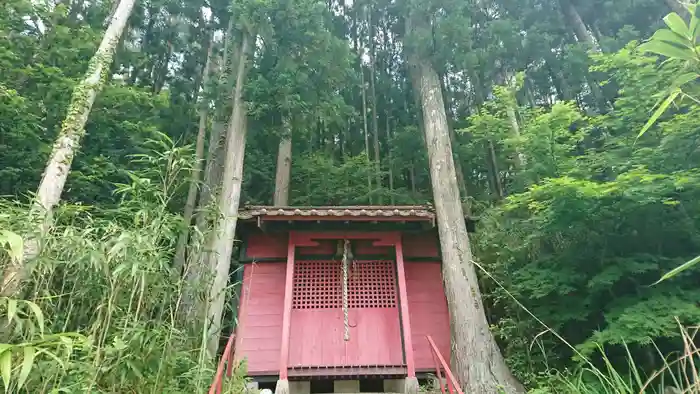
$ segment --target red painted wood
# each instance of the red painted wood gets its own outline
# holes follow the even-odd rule
[[[309,255],[334,255],[337,251],[337,239],[317,239],[315,242],[319,245],[300,247],[296,249],[296,254],[304,256]],[[387,246],[375,246],[372,240],[358,239],[353,241],[353,251],[355,256],[368,255],[388,255],[392,253],[393,249]]]
[[[239,306],[238,325],[236,339],[236,351],[235,355],[237,360],[247,359],[248,375],[255,376],[270,374],[276,374],[278,370],[281,345],[284,295],[285,263],[255,263],[244,266],[242,290]]]
[[[353,242],[353,251],[356,256],[369,255],[393,255],[393,249],[389,246],[380,246],[376,245],[370,240],[357,240]]]
[[[373,365],[402,365],[401,341],[398,308],[349,308],[350,325],[357,325],[350,328],[350,341],[344,341],[343,311],[340,307],[332,309],[301,309],[293,310],[289,363],[289,367],[339,367]]]
[[[290,241],[299,246],[315,246],[319,245],[319,240],[329,240],[348,239],[353,240],[364,239],[373,240],[373,245],[378,246],[394,246],[400,239],[400,232],[368,232],[346,231],[327,231],[325,232],[290,232]]]
[[[245,252],[247,258],[283,258],[287,256],[288,237],[287,233],[278,234],[278,233],[269,234],[265,233],[253,233],[247,236]]]
[[[402,241],[404,249],[404,257],[434,257],[439,260],[438,236],[435,231],[428,231],[420,233],[406,233],[402,234]]]
[[[448,363],[442,355],[435,344],[431,336],[427,336],[426,338],[429,344],[432,353],[439,363],[439,365],[436,365],[436,370],[439,371],[443,369],[447,378],[447,386],[450,394],[452,394],[455,390],[457,394],[464,394],[460,386],[458,381],[452,373]],[[444,393],[444,388],[440,375],[438,374],[442,392]]]
[[[367,216],[363,217],[353,216],[307,216],[299,215],[285,216],[287,215],[271,216],[268,215],[264,216],[259,216],[260,221],[342,221],[365,222],[433,222],[435,218],[427,217],[409,217],[387,216],[377,216],[371,217]]]
[[[414,356],[412,340],[412,332],[409,314],[409,305],[408,301],[404,259],[402,242],[400,240],[395,244],[397,273],[399,292],[399,301],[401,313],[401,322],[404,346],[404,352],[407,370],[407,376],[410,378],[415,377],[415,371]]]
[[[407,295],[410,314],[411,331],[416,369],[420,371],[433,371],[434,367],[431,349],[426,339],[427,335],[431,336],[442,356],[449,360],[451,356],[449,314],[442,279],[441,266],[440,262],[407,262],[405,266]]]
[[[286,380],[288,377],[288,364],[289,350],[290,332],[291,316],[293,289],[293,277],[295,261],[295,243],[291,233],[288,242],[286,271],[284,291],[283,318],[282,330],[281,347],[279,357],[279,376],[280,380]]]
[[[295,270],[290,342],[289,367],[331,367],[373,365],[402,365],[403,361],[395,265],[390,261],[357,261],[349,268],[349,301],[350,341],[344,341],[344,319],[342,305],[342,274],[340,261],[297,261]]]
[[[337,249],[337,240],[323,240],[316,242],[316,245],[312,246],[301,246],[297,248],[296,253],[298,255],[332,255],[336,253]]]

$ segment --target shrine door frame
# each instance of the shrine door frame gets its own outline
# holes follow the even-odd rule
[[[314,247],[319,245],[318,240],[338,239],[359,240],[371,240],[374,246],[383,247],[393,247],[395,251],[395,257],[396,281],[398,301],[398,312],[400,324],[398,332],[401,336],[402,350],[407,373],[407,377],[415,377],[415,370],[406,285],[403,249],[400,232],[357,232],[353,231],[309,232],[300,232],[294,231],[289,234],[286,271],[282,334],[280,356],[280,380],[288,380],[288,372],[290,365],[290,343],[292,318],[295,265],[295,251],[297,247]]]

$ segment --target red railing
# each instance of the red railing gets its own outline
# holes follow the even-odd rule
[[[442,394],[446,394],[446,390],[451,394],[463,394],[463,392],[451,371],[448,364],[444,359],[430,335],[426,336],[431,348],[433,360],[435,364],[438,382]],[[446,384],[443,383],[443,370],[446,377]]]
[[[209,390],[209,394],[222,394],[223,390],[224,374],[224,369],[226,369],[226,377],[231,377],[233,371],[235,347],[234,349],[235,337],[235,332],[232,332],[227,342],[226,346],[219,362],[214,380]]]

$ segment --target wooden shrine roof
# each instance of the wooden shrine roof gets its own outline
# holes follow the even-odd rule
[[[424,220],[435,221],[435,212],[431,206],[328,206],[306,207],[282,206],[245,206],[239,212],[239,219],[243,220],[261,217],[268,218],[276,217],[280,219],[284,218],[291,220],[316,220],[344,218],[348,220],[359,219],[368,219],[381,220],[385,218],[391,220],[403,219],[410,220]]]

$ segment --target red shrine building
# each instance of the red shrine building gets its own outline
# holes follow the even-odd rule
[[[277,394],[389,392],[404,393],[406,380],[426,379],[439,371],[437,359],[450,360],[450,322],[442,280],[440,254],[435,214],[430,207],[418,206],[372,207],[354,206],[350,207],[244,207],[239,216],[237,238],[241,240],[238,259],[243,271],[238,300],[238,321],[235,336],[235,359],[245,362],[252,389],[277,389]]]

